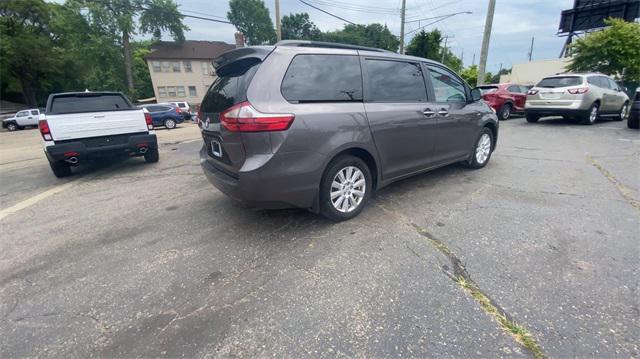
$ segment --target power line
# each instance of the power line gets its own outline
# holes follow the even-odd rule
[[[311,4],[310,4],[303,0],[299,0],[300,2],[317,10],[336,18],[346,22],[353,25],[356,25],[356,23],[350,21],[338,16],[333,14],[329,12],[319,8]]]
[[[439,19],[422,26],[419,27],[406,33],[405,32],[405,36],[411,33],[413,33],[424,28],[429,26],[447,19],[456,15],[464,13],[471,14],[471,12],[463,12],[459,13],[455,13],[447,15]]]
[[[199,15],[202,15],[214,18],[218,18],[222,19],[227,20],[227,18],[223,16],[213,15],[214,14],[205,13],[197,11],[181,9],[182,12],[186,12]]]
[[[215,22],[230,24],[232,24],[232,23],[228,21],[215,19],[198,16],[181,13],[182,16],[190,18],[194,18],[197,19],[210,21]]]
[[[379,7],[365,5],[361,5],[341,2],[332,0],[308,0],[311,2],[318,5],[337,7],[341,9],[345,9],[363,12],[383,14],[390,14],[394,15],[400,13],[400,9],[395,8]]]

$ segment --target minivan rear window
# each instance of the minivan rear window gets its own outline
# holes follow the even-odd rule
[[[349,55],[309,55],[296,55],[288,68],[281,86],[282,95],[290,102],[337,102],[362,101],[362,81],[360,64],[357,56]]]
[[[204,113],[220,113],[234,105],[247,100],[247,89],[260,64],[254,62],[250,67],[235,71],[227,74],[218,72],[219,76],[215,82],[211,85],[201,103],[201,111]]]
[[[536,87],[551,88],[565,87],[572,86],[576,86],[582,84],[583,82],[582,78],[577,76],[566,76],[564,77],[553,77],[545,78],[538,83]]]
[[[120,94],[78,94],[74,95],[70,95],[54,96],[51,102],[49,113],[56,114],[91,112],[109,111],[128,110],[133,108],[131,104]]]

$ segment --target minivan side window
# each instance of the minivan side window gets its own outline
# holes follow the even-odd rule
[[[365,79],[366,85],[365,101],[370,102],[427,102],[427,97],[426,88],[420,64],[416,63],[401,61],[373,59],[365,59],[363,64],[366,75]]]
[[[449,71],[443,68],[428,65],[428,69],[431,77],[431,81],[434,89],[435,97],[435,102],[466,102],[465,87],[463,83],[459,78]]]
[[[362,79],[360,65],[358,57],[354,55],[334,55],[304,54],[295,56],[288,68],[281,85],[281,91],[284,98],[291,102],[303,103],[308,102],[339,102],[362,101]]]

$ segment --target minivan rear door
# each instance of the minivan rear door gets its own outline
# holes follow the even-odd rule
[[[208,155],[206,160],[218,169],[233,177],[237,177],[239,171],[244,163],[246,155],[243,140],[242,133],[223,130],[220,121],[220,115],[231,107],[247,100],[247,89],[262,60],[267,56],[270,50],[259,48],[240,48],[226,53],[216,59],[214,63],[218,77],[208,90],[202,101],[199,114],[201,131],[205,149]]]
[[[426,88],[422,69],[419,63],[386,58],[368,57],[362,57],[362,64],[364,79],[364,90],[365,108],[372,133],[379,154],[383,179],[391,179],[419,171],[432,165],[434,144],[434,131],[436,124],[436,112],[432,105],[428,102]]]

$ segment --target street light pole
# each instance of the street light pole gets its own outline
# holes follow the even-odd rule
[[[479,66],[477,84],[480,85],[484,83],[484,80],[486,68],[486,64],[488,55],[491,32],[495,9],[496,0],[489,0],[488,12],[486,17],[485,26],[482,45],[481,50]]]

